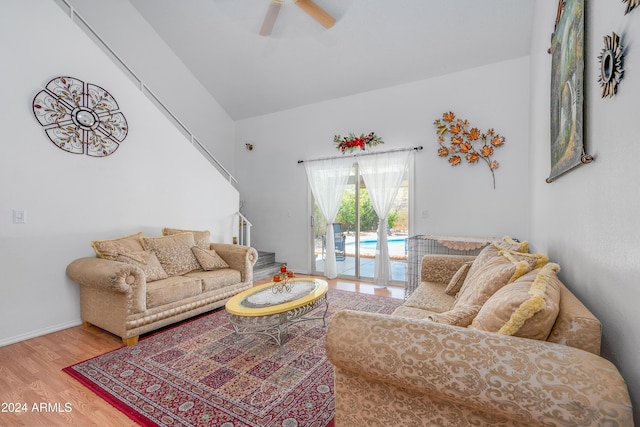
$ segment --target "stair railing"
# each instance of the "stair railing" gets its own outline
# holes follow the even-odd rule
[[[116,53],[98,34],[88,23],[74,8],[67,0],[58,0],[55,2],[62,1],[69,10],[69,16],[72,22],[76,22],[82,28],[88,31],[111,56],[114,59],[127,71],[132,79],[138,83],[140,91],[154,102],[168,116],[181,131],[186,136],[190,139],[191,144],[195,146],[210,162],[217,170],[227,178],[232,185],[239,182],[231,174],[177,117],[145,84],[142,80]],[[74,20],[74,17],[78,19],[79,23]]]
[[[242,213],[238,211],[237,214],[239,219],[238,224],[239,228],[238,233],[238,244],[248,246],[250,246],[250,233],[252,225],[251,223]]]

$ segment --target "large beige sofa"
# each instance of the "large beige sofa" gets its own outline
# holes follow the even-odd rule
[[[544,255],[527,253],[527,245],[506,239],[488,246],[476,257],[441,255],[428,255],[423,258],[420,287],[391,315],[385,315],[346,311],[336,313],[329,324],[326,340],[327,355],[335,368],[336,426],[633,426],[632,410],[626,384],[613,364],[599,356],[601,323],[558,279],[559,266],[549,261]]]
[[[81,319],[86,326],[95,325],[121,337],[125,345],[135,345],[140,335],[162,327],[223,306],[229,298],[252,286],[254,265],[259,255],[253,247],[209,242],[210,232],[164,228],[162,237],[146,237],[141,232],[117,239],[92,241],[97,256],[77,259],[67,267],[67,275],[80,285]]]

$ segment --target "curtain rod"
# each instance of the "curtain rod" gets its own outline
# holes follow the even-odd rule
[[[423,148],[423,146],[417,146],[413,147],[405,148],[383,151],[379,152],[370,152],[350,155],[349,157],[357,157],[371,155],[375,155],[388,153],[414,150],[415,151],[421,151]],[[343,158],[347,156],[331,156],[333,157],[328,157],[306,160],[306,162],[311,162],[316,161]],[[305,160],[298,160],[297,163],[300,164],[305,162]]]

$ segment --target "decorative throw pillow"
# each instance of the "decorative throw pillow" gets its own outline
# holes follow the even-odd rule
[[[438,323],[449,324],[449,325],[465,327],[469,326],[479,312],[481,308],[480,306],[470,306],[466,307],[458,307],[443,313],[435,313],[428,316],[428,319]]]
[[[200,269],[200,265],[192,251],[191,248],[195,246],[194,235],[190,232],[183,233],[160,237],[143,237],[142,241],[145,248],[153,251],[157,257],[166,273],[170,276],[182,275],[194,270]]]
[[[506,251],[500,250],[497,255],[490,259],[483,265],[472,275],[470,271],[453,307],[481,305],[481,306],[499,289],[515,280],[533,269],[530,263],[512,256],[507,256]]]
[[[506,286],[496,292],[484,305],[472,323],[470,327],[474,329],[539,340],[546,340],[549,335],[559,313],[560,295],[561,286],[557,274],[560,268],[557,264],[550,263],[539,269],[535,270],[521,277],[513,283]]]
[[[194,246],[192,250],[199,263],[203,269],[208,271],[221,269],[225,268],[229,268],[229,265],[217,254],[215,250],[207,250]]]
[[[116,258],[116,261],[123,262],[139,266],[144,272],[147,282],[163,279],[168,277],[154,252],[150,251],[142,251],[140,252],[131,252],[119,254]]]
[[[98,257],[115,261],[118,255],[124,253],[144,251],[141,241],[143,234],[139,232],[137,233],[114,239],[106,240],[95,240],[91,242],[91,245]]]
[[[543,267],[548,261],[548,257],[546,255],[538,253],[530,254],[532,253],[524,253],[506,249],[502,249],[500,252],[501,254],[509,259],[513,262],[523,261],[527,262],[530,266],[532,270]]]
[[[504,236],[498,244],[502,247],[506,249],[512,250],[523,253],[528,253],[529,251],[528,242],[526,241],[521,242],[514,239],[509,236]]]
[[[451,279],[445,291],[447,295],[455,296],[460,290],[464,282],[468,272],[473,262],[466,262],[461,266]]]
[[[170,228],[163,228],[162,231],[163,235],[166,236],[178,234],[182,233],[187,232],[193,233],[196,246],[206,250],[210,249],[210,231],[206,230],[201,231],[195,230],[185,230]]]
[[[470,277],[488,261],[497,255],[500,251],[505,249],[523,253],[528,253],[528,242],[517,242],[508,236],[504,236],[501,241],[494,241],[483,248],[475,258],[468,272],[467,277]]]
[[[471,266],[468,271],[464,283],[467,283],[470,278],[488,262],[495,257],[499,255],[499,253],[502,248],[497,242],[492,242],[484,247],[480,252],[474,259]]]

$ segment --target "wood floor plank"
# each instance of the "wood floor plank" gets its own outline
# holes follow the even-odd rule
[[[119,338],[95,328],[86,329],[79,326],[0,348],[0,401],[5,407],[0,409],[0,426],[133,426],[137,425],[126,416],[62,371],[63,368],[118,348],[122,346]]]

